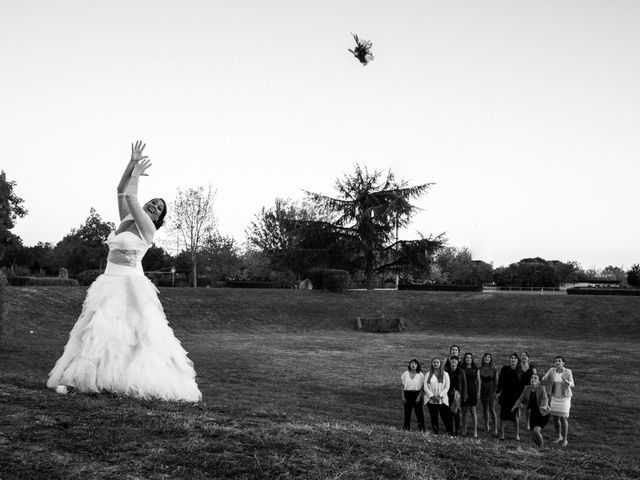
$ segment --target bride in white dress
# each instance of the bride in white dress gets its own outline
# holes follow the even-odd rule
[[[71,331],[63,353],[50,373],[47,386],[63,393],[68,386],[83,392],[97,392],[106,391],[141,398],[196,402],[202,399],[196,382],[193,364],[168,324],[154,284],[144,275],[141,263],[142,258],[152,242],[156,231],[162,225],[167,205],[161,198],[154,198],[141,207],[137,198],[138,180],[151,165],[148,158],[142,155],[145,145],[138,141],[132,147],[131,159],[118,186],[118,203],[121,222],[117,230],[108,236],[109,255],[106,269],[89,288],[79,318]]]

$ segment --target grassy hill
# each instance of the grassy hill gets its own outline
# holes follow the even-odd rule
[[[46,376],[58,356],[81,309],[85,288],[17,287],[8,289],[9,322],[0,349],[0,478],[344,478],[460,478],[479,479],[512,478],[546,479],[640,478],[637,406],[640,358],[640,298],[375,291],[338,295],[315,291],[208,289],[162,289],[161,298],[171,325],[194,361],[204,401],[197,406],[141,401],[109,395],[56,395],[44,387]],[[417,357],[426,365],[433,356],[444,357],[451,343],[461,344],[463,351],[492,352],[498,364],[506,363],[510,351],[528,350],[542,371],[547,369],[556,353],[565,355],[576,380],[567,450],[550,445],[548,451],[536,452],[525,430],[520,441],[499,442],[482,431],[479,440],[401,432],[400,376],[410,358]],[[405,318],[409,328],[402,333],[374,334],[354,331],[355,316],[381,315]],[[547,441],[554,436],[551,424],[544,430]]]

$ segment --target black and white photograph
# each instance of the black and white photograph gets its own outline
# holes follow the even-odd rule
[[[111,479],[302,479],[631,480],[640,478],[639,410],[640,336],[640,222],[636,221],[640,187],[640,2],[632,0],[481,1],[191,0],[0,0],[0,480]]]

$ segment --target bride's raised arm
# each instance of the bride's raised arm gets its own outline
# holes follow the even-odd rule
[[[147,157],[137,162],[133,169],[124,196],[126,204],[134,220],[143,239],[149,243],[152,243],[156,232],[156,228],[148,213],[144,210],[139,201],[137,196],[139,176],[146,175],[144,172],[152,165]]]
[[[146,146],[142,141],[136,141],[134,145],[132,142],[131,149],[131,158],[123,173],[117,188],[118,196],[118,205],[120,220],[122,221],[124,217],[126,217],[130,210],[125,200],[125,196],[134,168],[138,163],[140,161],[148,158],[148,156],[143,156],[143,151]],[[135,193],[137,194],[137,188]]]

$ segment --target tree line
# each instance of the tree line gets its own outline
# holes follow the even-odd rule
[[[335,180],[336,196],[307,192],[302,200],[276,199],[273,206],[262,207],[246,229],[246,242],[242,244],[218,231],[215,219],[215,191],[202,187],[180,190],[170,206],[168,222],[168,237],[175,240],[177,254],[171,255],[162,247],[153,244],[143,259],[143,267],[156,283],[199,286],[225,281],[268,282],[282,286],[297,285],[302,279],[311,278],[318,282],[328,274],[368,289],[397,283],[431,283],[479,286],[489,284],[513,287],[556,287],[563,284],[591,280],[598,275],[614,279],[632,286],[640,286],[640,265],[633,265],[629,271],[610,266],[599,272],[582,269],[578,263],[531,257],[495,269],[491,263],[473,259],[471,250],[448,245],[444,234],[419,234],[417,239],[399,240],[398,231],[409,226],[418,208],[410,202],[427,193],[432,183],[410,186],[406,180],[397,180],[391,171],[383,172],[356,165],[353,172]],[[108,250],[104,241],[116,225],[105,221],[92,207],[84,223],[71,231],[56,244],[40,242],[34,246],[25,246],[20,238],[11,232],[17,220],[28,214],[23,200],[14,192],[17,183],[7,180],[4,170],[0,175],[0,266],[10,275],[41,275],[56,276],[61,268],[66,268],[71,276],[89,284],[105,267]]]

